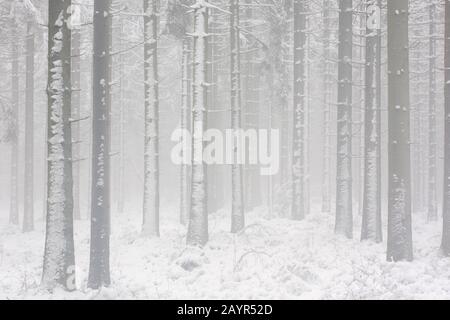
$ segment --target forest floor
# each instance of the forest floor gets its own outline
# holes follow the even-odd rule
[[[185,248],[185,230],[173,221],[162,219],[161,239],[148,239],[140,237],[139,226],[139,215],[114,215],[113,219],[111,243],[111,287],[100,291],[93,291],[86,288],[89,259],[89,221],[76,222],[76,255],[78,291],[74,293],[56,292],[51,295],[39,287],[42,267],[44,240],[43,223],[38,224],[35,232],[23,234],[17,229],[5,226],[0,232],[0,299],[339,299],[450,299],[450,259],[443,258],[439,253],[441,223],[427,224],[421,216],[414,217],[414,245],[415,261],[411,263],[389,263],[385,261],[385,244],[360,243],[359,238],[359,217],[355,218],[355,240],[349,240],[333,235],[334,219],[332,214],[312,213],[304,221],[296,222],[287,219],[269,218],[266,211],[261,209],[247,215],[248,226],[243,234],[234,236],[229,233],[228,213],[222,210],[210,217],[210,243],[202,250]]]

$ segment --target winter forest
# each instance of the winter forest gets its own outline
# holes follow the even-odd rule
[[[0,265],[0,299],[389,299],[450,299],[450,0],[0,0]]]

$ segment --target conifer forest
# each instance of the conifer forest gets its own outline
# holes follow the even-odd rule
[[[64,299],[69,300],[227,300],[231,299],[318,300],[450,300],[450,0],[0,0],[0,247],[0,300]]]

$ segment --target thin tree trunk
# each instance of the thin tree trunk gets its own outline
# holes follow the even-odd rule
[[[49,289],[60,286],[69,291],[75,290],[75,263],[73,229],[73,189],[72,165],[71,106],[71,32],[67,25],[68,13],[72,0],[50,0],[49,4],[48,47],[48,131],[48,192],[46,234],[42,284]]]
[[[120,79],[120,88],[119,115],[120,119],[119,146],[120,150],[119,161],[118,184],[118,198],[117,209],[119,213],[124,213],[126,188],[125,183],[125,172],[126,150],[125,144],[126,134],[125,107],[124,94],[125,86],[126,82],[125,77],[124,53],[122,52],[119,57],[120,71],[119,75]],[[120,50],[124,50],[123,38],[125,37],[124,23],[124,19],[121,19],[120,26],[119,44]]]
[[[305,215],[308,215],[311,211],[311,134],[312,112],[311,98],[312,96],[312,85],[313,83],[312,78],[313,60],[312,55],[311,38],[309,35],[307,39],[305,52],[306,56],[306,102],[305,100],[306,105],[305,116],[306,116],[305,123],[305,168],[305,198],[304,205]],[[311,16],[309,15],[306,18],[306,30],[310,30],[311,24]],[[311,5],[306,4],[305,8],[308,13],[308,15],[311,11]]]
[[[12,22],[12,40],[11,47],[12,45],[11,58],[11,100],[12,125],[11,148],[11,174],[10,197],[10,202],[9,223],[13,225],[19,225],[18,198],[18,164],[19,158],[18,141],[19,135],[18,124],[19,102],[19,47],[17,41],[17,25],[13,17]]]
[[[323,91],[324,89],[323,112],[324,117],[323,124],[323,153],[322,186],[322,212],[331,212],[331,134],[330,130],[331,126],[330,108],[331,94],[331,86],[332,78],[331,80],[330,51],[331,50],[330,43],[330,22],[331,18],[330,5],[330,0],[323,0],[323,23],[324,27],[323,34],[323,66],[324,70],[323,77]]]
[[[413,260],[411,221],[410,148],[410,121],[409,80],[408,8],[408,0],[388,1],[388,79],[389,103],[388,109],[389,123],[389,173],[388,236],[387,261]]]
[[[193,7],[194,11],[194,25],[193,36],[194,40],[193,49],[193,65],[192,94],[193,98],[192,113],[192,158],[193,156],[191,183],[191,198],[189,222],[187,237],[187,244],[191,246],[202,246],[206,244],[208,240],[208,222],[207,199],[207,188],[206,184],[207,174],[206,166],[203,160],[204,142],[204,134],[206,126],[207,98],[207,65],[208,29],[208,1],[204,0],[197,0]]]
[[[207,82],[210,84],[208,88],[208,110],[207,117],[208,129],[216,129],[218,126],[213,112],[217,113],[217,104],[216,94],[217,94],[215,77],[217,76],[216,64],[214,58],[217,51],[216,43],[217,37],[217,30],[215,26],[217,22],[217,9],[211,12],[208,21],[208,27],[211,34],[209,40],[209,44],[207,52],[207,62],[208,66],[207,77]],[[219,197],[221,186],[219,181],[220,177],[219,174],[220,170],[217,165],[207,165],[207,187],[208,201],[207,205],[209,215],[220,209],[219,204]]]
[[[156,237],[160,237],[159,224],[159,141],[159,96],[158,73],[157,40],[158,34],[158,0],[144,0],[144,47],[145,99],[145,143],[144,152],[145,156],[144,171],[144,196],[143,219],[143,233],[145,236]]]
[[[364,198],[363,200],[364,194],[365,168],[365,125],[364,127],[365,119],[365,111],[363,106],[365,106],[365,87],[362,85],[365,77],[365,66],[361,64],[358,64],[358,79],[357,81],[358,87],[357,91],[358,95],[356,106],[357,110],[359,110],[358,128],[357,132],[359,132],[357,142],[358,140],[357,172],[356,170],[357,176],[356,195],[358,203],[358,215],[363,215]],[[358,51],[358,61],[363,61],[365,57],[365,41],[363,33],[366,22],[366,17],[360,14],[359,19],[358,45],[357,43]],[[365,1],[361,1],[359,7],[362,12],[366,9]]]
[[[33,191],[34,180],[33,175],[34,154],[33,150],[34,140],[34,71],[34,57],[35,53],[34,36],[34,24],[32,21],[28,21],[27,26],[26,49],[26,81],[25,108],[26,112],[25,137],[25,159],[24,204],[23,232],[29,232],[34,230],[34,200]]]
[[[81,43],[81,33],[78,27],[74,26],[72,29],[72,72],[71,76],[72,84],[72,110],[73,114],[72,116],[76,121],[72,126],[74,133],[73,156],[74,161],[73,164],[73,171],[74,183],[73,187],[74,205],[74,219],[77,220],[81,219],[80,208],[80,160],[81,154],[80,150],[81,144],[80,122],[81,110],[81,80],[80,82],[81,53],[80,49]]]
[[[292,153],[293,157],[292,182],[292,219],[297,220],[301,220],[305,218],[305,203],[306,199],[305,194],[305,138],[306,134],[305,125],[306,100],[305,98],[306,90],[305,92],[306,81],[305,77],[306,69],[305,71],[306,57],[305,53],[306,43],[306,13],[304,0],[294,0],[294,81],[293,85],[294,91],[294,112],[293,117],[294,121],[293,128],[293,148]]]
[[[111,70],[111,40],[112,29],[111,0],[94,0],[94,25],[93,86],[93,126],[92,155],[91,220],[91,236],[90,263],[88,287],[94,289],[110,285],[110,267],[109,262],[110,240],[110,122],[111,100],[110,92]]]
[[[242,127],[242,114],[241,91],[240,47],[239,14],[239,0],[230,0],[230,10],[231,14],[230,23],[231,59],[230,63],[231,75],[231,126],[235,134],[235,139],[240,140],[238,133]],[[231,233],[237,233],[245,227],[244,207],[243,188],[243,167],[238,156],[243,154],[236,146],[234,149],[234,163],[232,166],[232,206]]]
[[[380,26],[377,32],[377,39],[376,62],[376,75],[375,79],[376,83],[376,101],[378,113],[377,114],[377,129],[379,142],[377,146],[378,160],[378,164],[379,168],[377,178],[377,185],[379,186],[377,191],[377,201],[380,205],[380,209],[381,211],[382,199],[382,154],[381,150],[382,142],[382,127],[381,123],[382,119],[381,115],[382,105],[382,43],[383,45],[382,39],[381,20],[380,22]],[[378,8],[382,9],[383,1],[385,0],[377,0]],[[380,20],[381,18],[381,10],[380,12]]]
[[[450,256],[450,0],[445,0],[445,51],[445,67],[444,65],[445,73],[445,115],[444,119],[445,127],[445,146],[444,169],[443,216],[443,233],[441,249],[446,256]]]
[[[245,69],[246,73],[245,80],[245,106],[246,112],[245,117],[246,125],[246,129],[258,130],[259,118],[259,102],[260,78],[258,74],[257,61],[257,47],[252,39],[247,39],[248,44],[246,48],[246,56]],[[246,211],[250,211],[261,204],[261,195],[260,188],[261,184],[258,165],[250,164],[245,167],[245,181],[244,194]],[[246,0],[244,5],[249,6],[245,8],[246,26],[247,24],[246,31],[252,34],[257,30],[253,27],[255,15],[254,9],[251,5],[253,0]],[[256,150],[248,152],[258,152]]]
[[[182,48],[182,84],[181,109],[180,130],[189,130],[189,119],[188,115],[190,110],[189,80],[189,69],[191,45],[190,46],[191,40],[187,37],[183,39]],[[189,189],[188,182],[189,180],[188,165],[184,163],[181,165],[180,176],[180,221],[182,225],[187,225],[188,221],[189,195]]]
[[[435,19],[436,11],[436,4],[432,2],[429,8],[429,118],[429,130],[428,169],[429,167],[428,176],[428,221],[436,221],[438,217],[437,212],[437,144],[436,129],[437,131],[436,122],[436,33]]]
[[[380,62],[377,58],[379,42],[380,32],[371,28],[367,24],[366,29],[365,83],[365,134],[364,175],[364,184],[363,205],[362,212],[363,216],[362,221],[362,240],[370,240],[378,243],[382,241],[381,208],[381,202],[379,196],[381,187],[379,179],[381,168],[380,140],[381,136],[379,121],[381,112],[378,103],[379,98],[376,93],[378,83],[376,80],[380,66]],[[367,11],[376,3],[376,0],[370,0],[365,2]]]
[[[348,238],[352,238],[353,234],[352,199],[352,15],[352,0],[341,0],[339,3],[339,52],[338,75],[338,101],[337,132],[337,176],[336,181],[337,185],[336,200],[336,222],[335,229],[336,233],[344,235]]]

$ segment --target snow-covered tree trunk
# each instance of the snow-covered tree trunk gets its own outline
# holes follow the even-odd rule
[[[44,286],[49,289],[59,286],[69,291],[75,290],[75,264],[73,230],[72,150],[71,121],[71,33],[67,23],[69,16],[68,10],[71,4],[71,0],[49,0],[48,51],[48,145],[48,178],[46,232],[45,248],[42,281]]]
[[[125,201],[126,188],[125,181],[125,172],[126,150],[126,146],[125,142],[126,136],[125,104],[124,98],[125,100],[124,92],[126,88],[125,69],[125,65],[124,56],[125,52],[122,52],[119,57],[119,68],[120,70],[119,75],[120,79],[119,90],[120,90],[119,95],[119,122],[120,120],[119,129],[119,151],[120,149],[119,159],[118,186],[118,190],[117,209],[119,213],[124,213]],[[121,19],[120,23],[119,46],[121,51],[125,49],[123,38],[125,37],[124,26],[124,19]]]
[[[381,169],[380,139],[381,137],[380,127],[381,113],[376,92],[378,84],[376,80],[381,67],[380,62],[377,58],[378,47],[380,43],[381,32],[372,28],[367,24],[366,29],[365,80],[365,119],[364,123],[365,127],[365,132],[364,173],[364,189],[362,215],[363,213],[361,240],[371,240],[378,243],[382,241],[381,201],[380,197],[381,181],[379,181]],[[376,4],[376,0],[370,0],[366,1],[367,13]]]
[[[241,92],[240,45],[240,33],[239,29],[240,25],[239,12],[240,5],[238,0],[230,0],[230,11],[231,15],[230,20],[230,52],[231,86],[231,126],[235,134],[235,143],[240,144],[240,138],[237,134],[242,127],[242,113]],[[233,156],[234,162],[232,166],[232,192],[231,233],[237,233],[245,227],[244,207],[243,186],[243,167],[240,163],[238,156],[243,156],[238,147],[235,147]]]
[[[305,130],[305,139],[304,137],[305,145],[305,182],[304,199],[305,197],[304,206],[305,214],[308,215],[311,211],[311,142],[312,106],[312,87],[313,83],[312,79],[313,63],[313,51],[311,37],[307,35],[306,49],[305,47],[306,63],[306,89]],[[310,14],[306,18],[306,30],[310,30],[312,20]],[[306,3],[305,10],[309,13],[311,12],[311,4]]]
[[[144,169],[144,194],[143,217],[143,235],[153,237],[159,237],[160,233],[159,228],[159,138],[159,97],[157,44],[158,32],[158,0],[144,0],[144,62],[145,106],[145,141],[144,152],[145,156]]]
[[[194,11],[193,50],[193,60],[192,96],[193,100],[192,109],[192,157],[191,197],[189,223],[187,237],[187,244],[193,246],[202,246],[206,244],[208,240],[208,223],[206,173],[207,173],[206,166],[203,160],[204,142],[204,134],[206,126],[207,98],[207,64],[208,30],[208,7],[209,5],[207,0],[197,0],[192,7]]]
[[[428,167],[428,213],[428,221],[436,221],[438,217],[437,212],[437,142],[436,103],[436,33],[436,23],[435,19],[436,13],[436,4],[432,1],[429,6],[429,104],[429,111],[428,118],[429,122]]]
[[[208,126],[207,129],[216,129],[218,126],[214,118],[217,113],[216,84],[214,78],[217,74],[216,65],[216,61],[214,61],[214,57],[217,51],[216,43],[217,37],[217,30],[216,26],[218,18],[218,10],[211,10],[208,20],[208,26],[210,35],[208,39],[209,44],[207,49],[206,58],[208,67],[207,71],[208,95],[207,99],[208,103],[207,122]],[[216,165],[207,165],[207,187],[208,201],[207,203],[208,213],[213,213],[220,209],[219,204],[219,198],[221,186],[220,183],[220,168]]]
[[[446,256],[450,256],[450,0],[445,0],[445,59],[445,67],[444,65],[445,73],[445,118],[444,116],[445,124],[445,132],[444,161],[443,208],[443,233],[441,249]]]
[[[331,19],[330,0],[323,0],[323,66],[324,70],[323,75],[323,135],[323,155],[322,178],[322,212],[331,212],[331,130],[331,112],[330,108],[331,96],[331,85],[332,81],[330,61],[331,57],[330,53],[331,49],[331,41],[330,37],[331,29],[330,21]]]
[[[413,260],[411,221],[410,148],[410,112],[409,89],[409,54],[408,31],[408,0],[397,0],[388,2],[388,89],[389,145],[388,157],[389,161],[389,173],[388,238],[387,257],[388,261]]]
[[[190,85],[189,77],[190,63],[191,39],[184,37],[182,44],[182,65],[181,96],[181,106],[180,129],[183,130],[189,130],[189,115],[191,103],[190,104],[189,83]],[[180,170],[180,221],[182,225],[187,225],[188,221],[189,209],[189,170],[188,172],[189,167],[187,164],[183,163]]]
[[[379,164],[380,168],[378,171],[377,182],[379,186],[377,196],[378,200],[377,200],[381,208],[382,200],[382,170],[381,166],[382,160],[382,121],[381,113],[382,109],[382,98],[383,100],[382,91],[382,70],[384,70],[383,66],[382,57],[382,46],[383,44],[381,24],[377,32],[377,39],[376,62],[376,74],[375,78],[376,84],[376,90],[375,94],[376,96],[377,110],[379,110],[378,115],[378,119],[377,124],[378,126],[377,131],[379,134],[378,138],[379,140],[377,153],[379,154]],[[377,0],[378,8],[382,8],[384,0]],[[380,21],[381,19],[381,13],[380,15]]]
[[[293,147],[292,154],[293,158],[292,177],[292,219],[297,220],[302,220],[305,216],[305,142],[306,131],[305,129],[306,111],[306,101],[305,97],[306,91],[305,89],[306,85],[306,72],[305,68],[306,60],[305,50],[306,46],[306,13],[304,0],[294,0],[294,77],[293,90],[294,94],[293,135]]]
[[[260,78],[258,74],[258,69],[257,52],[258,48],[252,36],[246,38],[245,71],[245,119],[245,129],[257,130],[259,122],[259,102]],[[246,166],[244,175],[245,179],[244,194],[246,211],[250,211],[261,204],[261,197],[260,186],[261,184],[258,166],[250,164]],[[245,0],[245,30],[252,35],[258,30],[254,26],[257,16],[255,10],[252,5],[253,0]],[[249,151],[247,152],[257,152],[257,150]]]
[[[78,220],[81,218],[80,209],[80,161],[81,154],[80,150],[81,144],[80,120],[81,112],[81,75],[80,71],[81,63],[81,53],[80,49],[81,43],[81,35],[80,28],[74,24],[72,27],[72,72],[71,76],[72,86],[72,116],[75,121],[72,126],[73,132],[73,173],[74,183],[73,187],[74,205],[74,219]]]
[[[88,284],[89,288],[95,289],[110,285],[109,249],[110,245],[110,124],[111,98],[110,93],[111,71],[111,42],[112,27],[111,0],[94,0],[94,34],[93,43],[94,47],[93,58],[93,124],[92,153],[91,220],[91,235],[90,264]]]
[[[34,176],[33,172],[34,156],[33,148],[34,140],[34,61],[35,49],[34,36],[34,21],[28,21],[27,24],[26,49],[26,74],[25,115],[25,152],[24,195],[24,207],[23,230],[25,232],[31,232],[34,228],[34,198],[33,194]]]
[[[18,178],[19,174],[18,170],[19,150],[18,139],[19,135],[18,124],[19,102],[19,47],[17,41],[17,26],[14,17],[11,22],[12,26],[11,57],[11,108],[12,120],[11,153],[11,167],[10,202],[9,223],[13,225],[19,225],[18,199]]]
[[[339,36],[338,89],[338,95],[337,136],[337,173],[336,182],[337,186],[336,197],[336,222],[335,229],[336,233],[344,235],[348,238],[352,238],[353,234],[352,199],[352,35],[352,16],[353,18],[352,0],[341,0],[339,3]]]
[[[356,193],[358,204],[358,214],[362,216],[364,199],[365,163],[365,136],[366,138],[364,122],[365,123],[365,100],[365,88],[363,84],[365,77],[365,67],[361,62],[357,65],[359,70],[358,75],[358,79],[356,83],[358,83],[358,98],[356,105],[359,112],[359,117],[357,129],[358,135],[358,146],[357,167],[358,181],[356,187],[357,188]],[[358,47],[358,56],[357,61],[364,61],[365,57],[365,38],[364,36],[367,20],[364,15],[360,15],[359,18],[360,22],[357,47]],[[361,1],[359,7],[362,12],[366,9],[366,5],[365,1]]]

